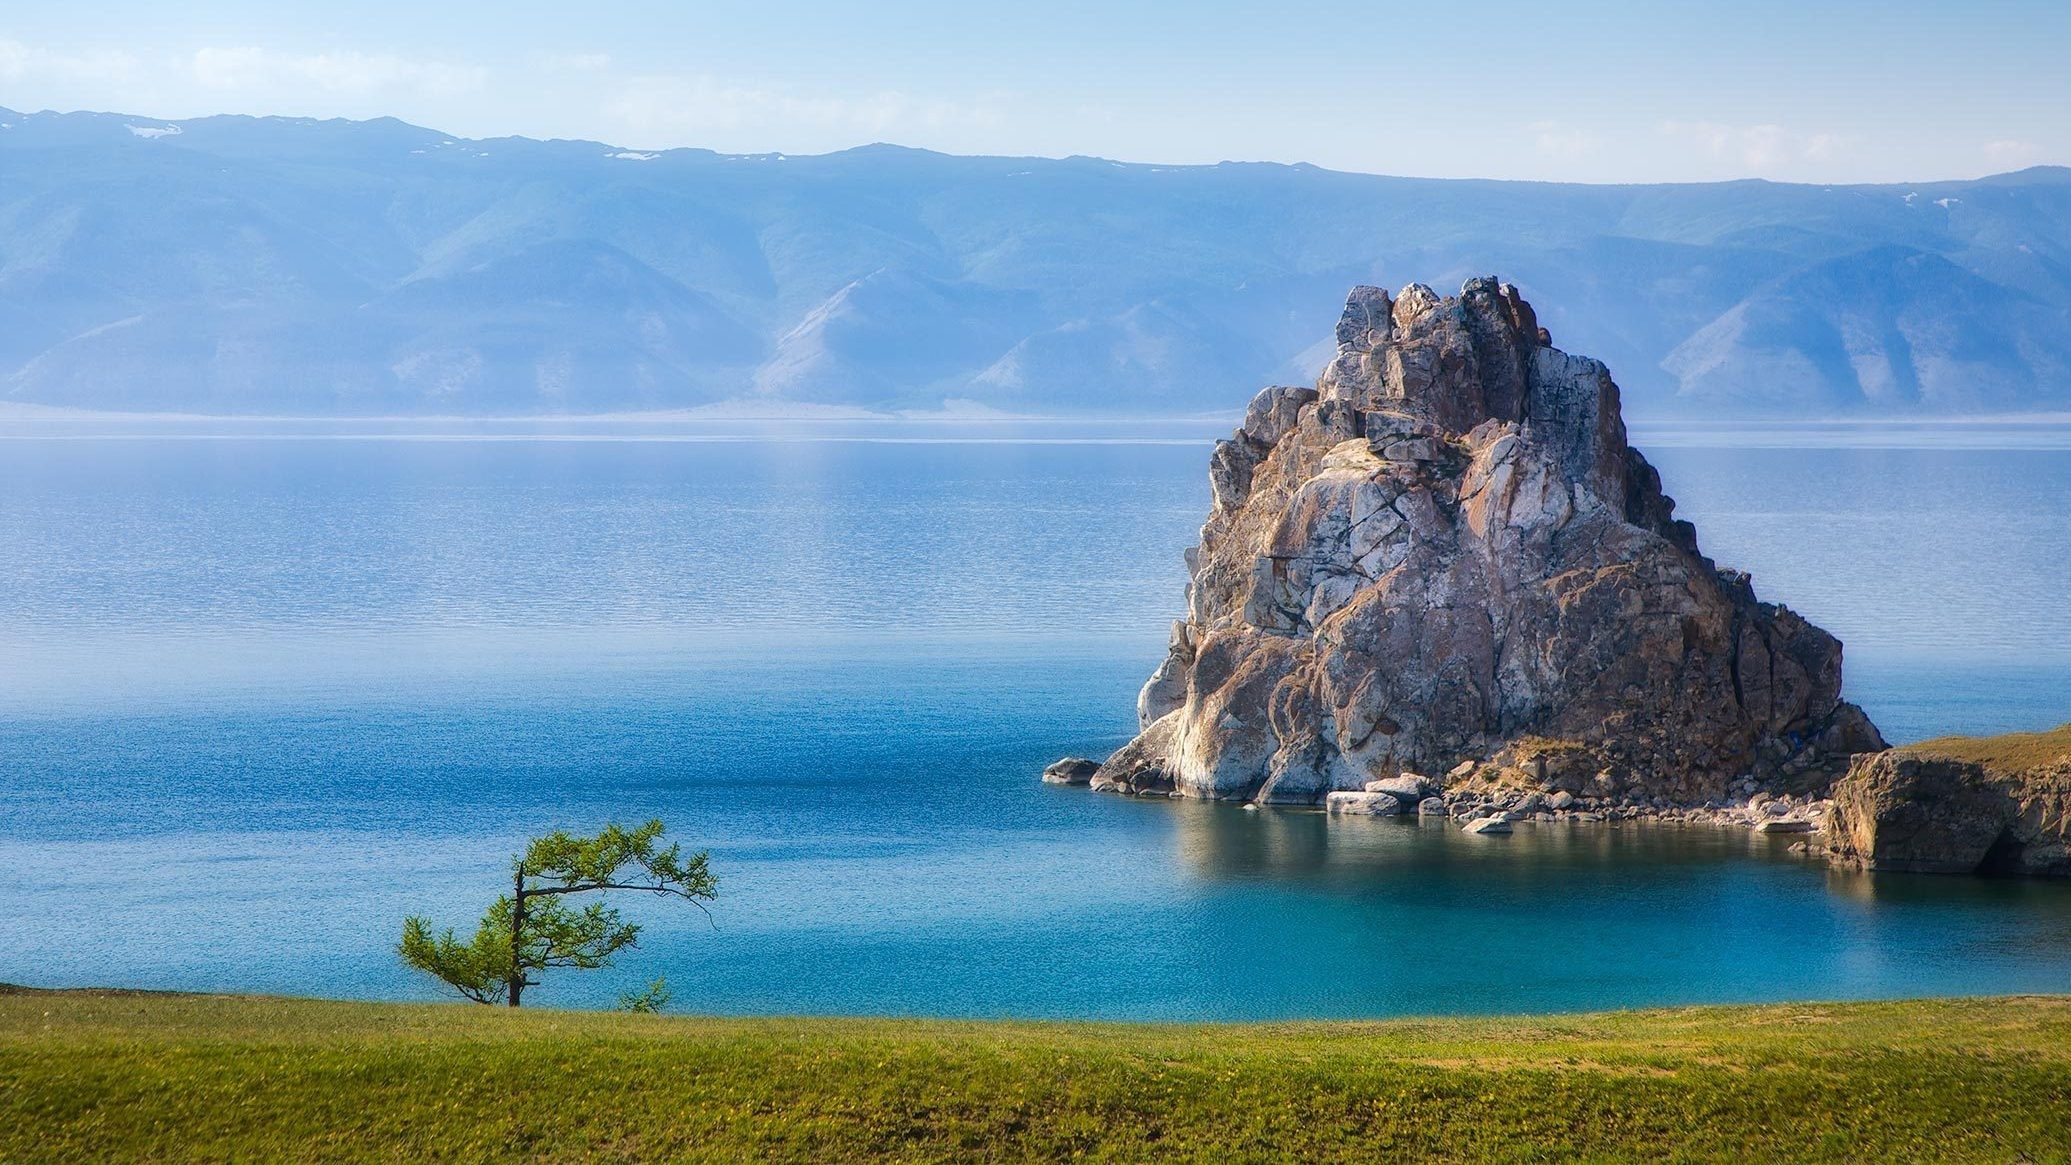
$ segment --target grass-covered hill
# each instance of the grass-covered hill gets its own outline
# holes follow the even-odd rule
[[[1993,736],[1945,736],[1906,746],[1900,751],[1926,755],[1943,756],[1984,765],[1989,771],[2014,772],[2057,763],[2071,756],[2071,722],[2051,730],[2033,733],[2012,733]]]
[[[1524,1018],[1215,1026],[1152,1026],[834,1019],[711,1019],[235,997],[18,990],[0,995],[0,1161],[966,1160],[1915,1161],[2071,1161],[2071,998],[2021,998],[1720,1008]]]

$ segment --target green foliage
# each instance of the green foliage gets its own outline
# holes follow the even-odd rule
[[[510,899],[499,898],[468,943],[459,943],[451,927],[434,937],[428,923],[420,917],[406,918],[398,951],[406,964],[439,978],[468,999],[489,1005],[505,1000],[511,966],[511,938],[508,918]]]
[[[534,893],[577,892],[596,889],[641,890],[684,897],[693,901],[713,898],[717,880],[709,873],[707,853],[699,852],[685,860],[678,843],[661,850],[658,843],[666,828],[659,820],[651,820],[633,831],[613,823],[593,838],[574,837],[562,830],[533,840],[515,864],[519,877],[535,879],[545,886]],[[625,880],[645,876],[643,881]]]
[[[619,1002],[620,1010],[640,1014],[655,1014],[664,1010],[673,996],[665,977],[658,977],[641,991],[622,993]]]
[[[2071,998],[2014,998],[1680,1009],[1588,1015],[1235,1025],[1150,1025],[787,1018],[722,1019],[206,996],[0,992],[0,1161],[1050,1161],[1054,1160],[1558,1162],[2071,1162]]]
[[[451,927],[437,934],[421,916],[406,919],[397,951],[407,965],[438,978],[465,998],[478,1003],[519,1005],[524,987],[537,984],[531,973],[552,969],[591,969],[608,966],[619,951],[636,946],[640,926],[624,922],[616,909],[600,902],[576,910],[563,900],[567,895],[619,891],[640,891],[683,899],[699,907],[716,896],[717,884],[704,851],[685,857],[677,843],[662,849],[663,823],[650,821],[633,830],[612,823],[594,837],[579,837],[560,831],[534,839],[513,862],[512,892],[493,902],[469,941],[461,942]],[[668,998],[665,984],[659,979],[645,994],[633,997],[653,1002],[643,1010],[657,1010]]]

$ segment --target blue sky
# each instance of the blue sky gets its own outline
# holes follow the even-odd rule
[[[1682,3],[1319,3],[1152,3],[763,0],[503,3],[374,0],[344,7],[215,0],[65,4],[12,0],[0,9],[0,105],[21,109],[105,109],[170,118],[224,112],[360,117],[392,115],[460,134],[589,137],[640,148],[693,145],[728,151],[820,152],[881,140],[963,153],[1086,154],[1159,162],[1274,160],[1395,174],[1604,181],[1699,180],[1752,176],[1811,181],[1895,181],[1963,177],[2071,159],[2071,4],[2060,0]]]

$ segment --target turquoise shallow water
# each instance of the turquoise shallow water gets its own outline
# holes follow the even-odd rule
[[[1784,856],[1782,840],[1656,827],[1538,827],[1498,840],[1413,824],[1106,798],[1035,783],[1048,759],[1119,744],[1184,582],[1178,560],[1207,504],[1198,431],[1113,429],[1097,445],[936,426],[908,440],[504,440],[0,440],[0,859],[14,874],[10,910],[0,915],[0,980],[430,998],[389,952],[400,916],[418,910],[460,923],[496,890],[505,857],[531,831],[656,815],[713,852],[724,886],[714,919],[629,900],[650,931],[618,971],[553,980],[539,1002],[595,1006],[660,973],[694,1010],[1195,1018],[1545,1010],[1706,1001],[2071,989],[2071,886],[1830,873]],[[1710,552],[1848,640],[1850,688],[1894,738],[2045,726],[2071,718],[2070,452],[2058,449],[1750,447],[1665,438],[1654,457]]]

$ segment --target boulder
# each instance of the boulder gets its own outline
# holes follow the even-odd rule
[[[1514,831],[1509,820],[1501,816],[1492,816],[1473,820],[1463,825],[1463,831],[1472,834],[1508,834]]]
[[[1173,735],[1177,727],[1174,717],[1169,715],[1154,723],[1101,764],[1089,781],[1089,789],[1125,793],[1164,793],[1174,789],[1169,757],[1173,749]]]
[[[1401,774],[1441,772],[1487,788],[1620,796],[1662,805],[1726,801],[1743,777],[1774,787],[1823,790],[1851,754],[1884,746],[1862,711],[1841,700],[1841,644],[1787,608],[1758,601],[1749,578],[1705,559],[1646,458],[1627,444],[1617,388],[1603,364],[1552,348],[1514,287],[1474,278],[1453,298],[1414,284],[1395,296],[1371,286],[1353,289],[1337,328],[1337,353],[1313,389],[1267,388],[1211,458],[1212,507],[1189,562],[1188,608],[1138,703],[1142,733],[1105,765],[1094,787],[1172,789],[1187,797],[1313,805],[1342,790],[1425,794],[1380,784]]]
[[[1415,773],[1405,773],[1400,776],[1367,781],[1364,785],[1364,791],[1386,793],[1410,803],[1421,801],[1432,789],[1431,781]]]
[[[1986,873],[2071,876],[2071,724],[2051,732],[1980,738],[1948,738],[1859,757],[1834,787],[1823,836],[1830,861],[1869,869],[1940,873]]]
[[[1402,813],[1404,802],[1385,792],[1365,792],[1339,791],[1328,794],[1325,803],[1327,812],[1331,814],[1381,816],[1391,816]]]
[[[1100,769],[1100,763],[1086,758],[1076,757],[1065,757],[1046,767],[1041,776],[1044,783],[1072,786],[1081,786],[1089,784],[1093,776]]]
[[[1758,822],[1752,827],[1753,832],[1762,834],[1803,833],[1812,831],[1815,827],[1811,821],[1800,818],[1779,817],[1766,819]]]

